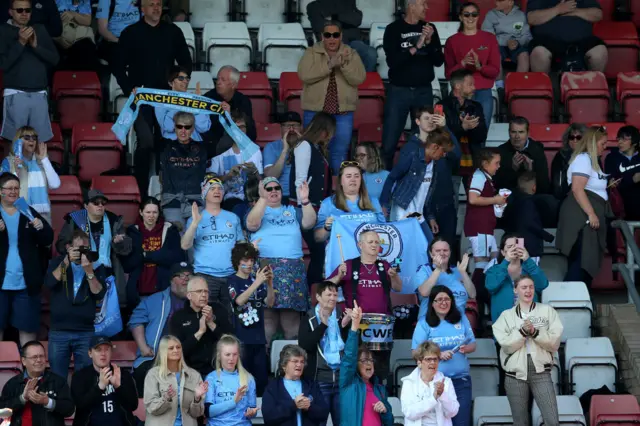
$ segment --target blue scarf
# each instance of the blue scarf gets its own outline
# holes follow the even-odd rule
[[[341,359],[341,353],[344,349],[344,343],[340,334],[340,330],[335,308],[334,310],[327,320],[328,328],[320,342],[320,345],[327,365],[334,371],[339,368]],[[318,304],[315,308],[315,313],[318,318],[320,318],[320,305]]]
[[[168,108],[194,114],[201,114],[218,115],[218,119],[221,125],[236,143],[240,149],[243,161],[248,161],[259,149],[258,145],[252,142],[237,126],[231,118],[230,114],[222,109],[221,103],[206,97],[180,92],[143,88],[138,88],[135,94],[131,94],[112,128],[113,133],[125,145],[129,130],[137,118],[140,105],[149,105],[155,107]]]

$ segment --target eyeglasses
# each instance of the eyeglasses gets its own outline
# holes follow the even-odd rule
[[[264,188],[267,192],[280,191],[282,190],[281,186],[271,186],[273,187],[268,187]]]
[[[439,361],[438,357],[424,357],[420,360],[422,361],[429,364],[437,363]]]
[[[33,135],[27,134],[22,136],[22,139],[26,141],[33,141],[37,142],[38,141],[38,137],[37,135]]]
[[[360,164],[356,161],[343,161],[340,166],[340,168],[353,167],[360,167]]]
[[[329,39],[327,38],[332,38],[332,37],[336,39],[340,38],[341,34],[340,32],[332,32],[334,33],[328,32],[324,32],[323,35],[323,37]]]
[[[289,124],[283,124],[282,127],[285,128],[300,129],[302,126],[300,124],[296,123],[293,123]]]
[[[208,295],[209,293],[210,292],[206,289],[199,289],[201,290],[197,290],[189,291],[189,293],[194,293],[198,295],[199,296],[204,295]]]
[[[2,187],[1,189],[6,191],[9,192],[18,192],[20,191],[20,187],[19,186],[17,187]]]
[[[478,12],[465,12],[461,15],[466,18],[472,17],[476,18],[480,15],[479,14]]]
[[[191,130],[193,126],[194,125],[189,125],[175,124],[175,128],[179,130],[185,129],[187,130]]]
[[[180,278],[182,280],[188,280],[191,276],[192,275],[188,273],[184,273],[182,274],[177,275],[174,277]]]
[[[582,140],[582,135],[576,134],[578,135],[569,135],[568,139],[571,140],[575,140],[579,141]]]
[[[357,158],[366,158],[368,155],[365,153],[359,153],[354,156]]]
[[[31,13],[32,9],[30,8],[13,8],[12,10],[16,11],[19,14],[27,13]]]
[[[191,79],[191,77],[187,76],[177,76],[175,79],[182,82],[185,81],[189,82]]]
[[[440,298],[434,299],[434,302],[440,304],[447,304],[451,302],[451,299],[447,297],[448,298]]]
[[[358,362],[365,364],[374,364],[375,360],[372,358],[361,358],[363,359],[359,359]]]
[[[28,357],[25,356],[24,358],[30,361],[44,360],[46,358],[45,355],[36,355]]]
[[[107,201],[105,200],[94,200],[89,202],[92,204],[98,206],[105,206],[107,205]]]

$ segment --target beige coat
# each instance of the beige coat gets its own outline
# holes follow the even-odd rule
[[[171,384],[177,390],[177,381],[174,373],[169,374],[165,379],[161,378],[159,374],[159,367],[153,367],[148,373],[145,379],[144,386],[144,401],[146,412],[145,426],[173,426],[177,415],[178,403],[178,399],[175,398],[170,402],[165,401],[163,396]],[[179,392],[181,403],[182,422],[183,426],[197,426],[197,418],[204,414],[204,395],[199,403],[194,403],[195,390],[202,380],[201,375],[196,371],[187,367],[181,372],[180,388]]]
[[[303,81],[302,109],[317,112],[323,110],[331,71],[328,65],[329,57],[322,42],[318,42],[313,46],[308,48],[299,63],[298,68],[298,76]],[[334,67],[340,112],[354,112],[358,103],[358,85],[364,82],[366,75],[363,63],[356,51],[347,45],[342,44],[339,53],[347,58],[341,67]]]

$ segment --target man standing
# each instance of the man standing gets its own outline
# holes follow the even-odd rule
[[[71,386],[71,393],[77,405],[73,423],[74,426],[132,425],[136,424],[133,414],[138,405],[138,397],[136,387],[132,376],[126,369],[122,369],[117,365],[111,363],[112,353],[112,343],[107,337],[95,336],[91,340],[89,354],[92,364],[73,374]]]
[[[413,108],[433,105],[433,96],[431,84],[435,77],[434,67],[441,67],[444,62],[444,56],[438,33],[434,26],[425,22],[426,0],[407,0],[407,5],[405,17],[397,20],[386,27],[383,40],[383,45],[389,70],[389,83],[385,106],[382,141],[383,156],[388,170],[391,170],[398,141],[404,128],[407,116]]]
[[[62,36],[62,22],[60,13],[55,0],[35,0],[32,4],[31,18],[29,22],[32,26],[38,24],[43,25],[51,38]],[[12,0],[0,0],[0,22],[7,22],[10,18],[10,13],[12,6]]]
[[[0,409],[7,408],[13,410],[12,417],[12,424],[26,426],[37,426],[41,425],[54,426],[64,426],[66,417],[71,416],[74,412],[75,408],[66,379],[66,372],[64,378],[46,370],[46,358],[44,346],[39,341],[31,341],[24,344],[21,350],[21,361],[24,369],[23,373],[17,375],[8,381],[2,390],[0,397]]]
[[[213,370],[212,362],[216,349],[217,342],[222,335],[235,332],[228,318],[229,313],[225,306],[217,302],[208,304],[209,292],[207,282],[203,277],[197,275],[190,278],[187,291],[188,306],[175,313],[171,319],[170,326],[170,334],[176,336],[182,343],[186,364],[195,369],[204,377]]]
[[[291,166],[288,162],[288,155],[290,148],[294,146],[301,138],[302,126],[302,120],[300,116],[297,112],[291,111],[284,114],[280,119],[282,139],[267,144],[264,148],[263,154],[264,172],[264,177],[275,177],[279,181],[282,188],[282,193],[283,199],[289,197],[289,185]],[[283,204],[287,204],[288,200],[283,200]]]
[[[129,26],[123,30],[118,41],[113,72],[125,96],[129,96],[134,89],[140,87],[169,90],[167,77],[172,66],[176,62],[190,73],[192,69],[192,60],[182,31],[176,25],[160,20],[162,12],[162,0],[142,0],[143,19]],[[146,105],[141,107],[139,114],[134,126],[138,139],[136,150],[134,155],[135,175],[141,194],[147,194],[152,154],[161,150],[155,143],[154,130],[157,126],[153,107]]]
[[[0,135],[4,139],[13,140],[19,128],[29,125],[35,129],[40,141],[49,141],[53,136],[50,120],[47,96],[49,70],[58,63],[59,57],[57,50],[45,27],[39,24],[29,26],[32,14],[31,0],[11,0],[9,13],[12,19],[0,25],[0,68],[3,72],[4,90],[3,124]]]

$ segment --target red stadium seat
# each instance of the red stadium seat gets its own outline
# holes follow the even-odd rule
[[[266,144],[281,139],[281,125],[277,123],[256,123],[257,137],[256,143],[262,148],[264,148]]]
[[[64,216],[69,212],[83,208],[83,196],[79,181],[76,176],[60,175],[61,184],[59,188],[49,190],[49,196],[51,204],[52,228],[59,233],[64,223]]]
[[[75,158],[75,165],[79,179],[84,182],[89,182],[93,177],[98,176],[104,172],[114,170],[119,168],[121,164],[123,153],[123,145],[117,139],[111,130],[112,123],[91,123],[89,124],[78,124],[73,127],[71,145],[71,151]]]
[[[302,118],[303,114],[301,103],[301,97],[303,88],[303,84],[296,72],[283,72],[280,77],[279,86],[279,98],[282,103],[284,103],[287,111],[294,111],[299,113]]]
[[[639,2],[631,0],[629,2],[630,11],[632,16],[632,21],[637,28],[640,28],[640,2]]]
[[[415,293],[409,294],[403,294],[392,291],[390,295],[392,306],[407,305],[417,305],[418,301],[417,297]]]
[[[451,20],[450,1],[430,1],[427,5],[425,16],[425,22],[444,22]]]
[[[617,99],[625,116],[625,123],[639,127],[640,127],[640,72],[628,72],[624,73],[619,73],[617,77],[616,92]]]
[[[60,124],[63,130],[71,129],[76,123],[87,123],[99,121],[100,108],[102,96],[102,93],[100,81],[96,73],[92,72],[59,71],[54,74],[53,81],[53,98],[57,104],[57,110],[60,116]]]
[[[617,138],[617,133],[621,127],[625,126],[625,123],[613,122],[606,123],[590,123],[586,125],[589,127],[598,127],[603,126],[607,133],[607,149],[609,148],[618,147]],[[603,163],[605,158],[602,158]]]
[[[597,0],[599,1],[603,16],[601,21],[613,21],[613,14],[615,10],[616,6],[615,4],[616,0]],[[616,22],[616,24],[620,24],[622,22]]]
[[[144,401],[141,397],[138,401],[138,405],[136,410],[133,413],[134,416],[138,418],[141,422],[145,422],[146,418],[146,411]]]
[[[507,75],[505,85],[505,96],[509,109],[510,115],[527,117],[530,123],[539,123],[546,124],[552,121],[554,98],[552,84],[548,75],[544,73],[524,73],[512,72]]]
[[[570,117],[570,122],[608,122],[607,118],[609,110],[610,95],[605,75],[600,72],[588,71],[586,72],[566,72],[562,74],[561,83],[561,101]]]
[[[354,114],[354,120],[353,124],[354,128],[358,128],[362,124],[382,124],[385,95],[385,89],[379,73],[375,72],[368,72],[365,80],[358,88],[359,105]]]
[[[139,204],[141,200],[137,182],[133,176],[95,176],[91,182],[91,187],[102,191],[109,200],[108,205],[108,210],[116,214],[123,216],[125,224],[129,225],[134,223],[139,214]]]
[[[0,344],[0,389],[2,389],[7,382],[16,375],[20,373],[22,367],[18,348],[15,342],[9,341],[2,341]]]
[[[56,163],[62,167],[64,163],[64,142],[60,126],[58,123],[51,123],[53,134],[53,138],[47,142],[47,153],[49,158],[51,162]]]
[[[357,143],[366,142],[373,142],[380,146],[382,142],[382,124],[363,124],[358,127]],[[403,131],[400,137],[398,145],[398,150],[402,147],[406,141],[405,135]]]
[[[237,90],[250,98],[253,109],[253,118],[255,122],[266,123],[272,121],[273,101],[273,92],[268,79],[266,73],[262,72],[242,72],[240,78]]]
[[[638,71],[638,53],[640,49],[640,44],[637,31],[633,23],[629,22],[620,22],[604,21],[595,24],[593,30],[595,35],[603,40],[607,46],[608,56],[608,60],[605,72],[606,79],[615,79],[619,72]]]
[[[562,137],[568,126],[567,124],[530,124],[529,133],[530,138],[542,143],[546,149],[549,148],[561,148],[562,144]]]
[[[112,348],[112,361],[121,367],[132,367],[134,362],[136,358],[137,346],[134,341],[114,341]]]
[[[632,424],[640,423],[640,407],[634,395],[592,395],[589,415],[591,426],[596,426]]]

